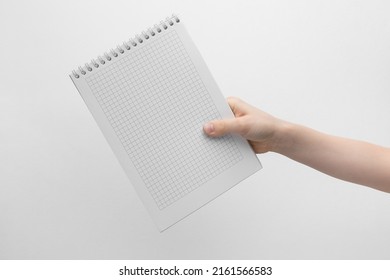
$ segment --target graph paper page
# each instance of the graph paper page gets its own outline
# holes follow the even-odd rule
[[[217,139],[207,137],[202,130],[203,124],[210,120],[224,118],[233,116],[204,62],[181,22],[173,26],[117,57],[105,65],[79,78],[71,77],[143,202],[158,226],[160,230],[164,230],[241,181],[261,168],[259,161],[246,141],[235,135],[228,135]]]

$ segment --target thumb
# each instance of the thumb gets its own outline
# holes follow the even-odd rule
[[[241,129],[240,125],[238,120],[234,118],[231,119],[215,120],[214,120],[207,123],[203,126],[203,129],[206,134],[213,137],[217,137],[222,136],[229,133],[239,133]]]

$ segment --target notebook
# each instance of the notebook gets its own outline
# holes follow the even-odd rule
[[[227,135],[220,138],[211,138],[204,134],[203,125],[212,119],[230,118],[234,116],[195,45],[178,16],[173,15],[113,49],[73,71],[70,76],[135,189],[160,231],[164,230],[220,195],[261,168],[261,164],[246,140],[237,135]]]

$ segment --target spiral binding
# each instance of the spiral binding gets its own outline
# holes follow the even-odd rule
[[[83,66],[79,66],[78,69],[72,71],[72,76],[77,79],[96,69],[110,61],[111,61],[121,56],[141,44],[160,33],[167,29],[171,26],[180,22],[180,20],[178,16],[174,14],[158,24],[156,24],[152,27],[141,33],[141,35],[137,35],[113,49],[111,48],[109,52],[105,52],[102,56],[98,56],[96,59],[92,59],[91,62],[87,63]]]

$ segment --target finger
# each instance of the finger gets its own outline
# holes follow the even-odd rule
[[[215,137],[223,136],[224,135],[230,133],[239,133],[242,129],[238,120],[239,119],[225,119],[221,120],[214,120],[205,124],[203,128],[205,133],[210,136]]]
[[[248,104],[244,101],[236,97],[229,97],[228,96],[227,101],[231,109],[235,116],[241,116],[247,114],[250,109],[250,105]]]

